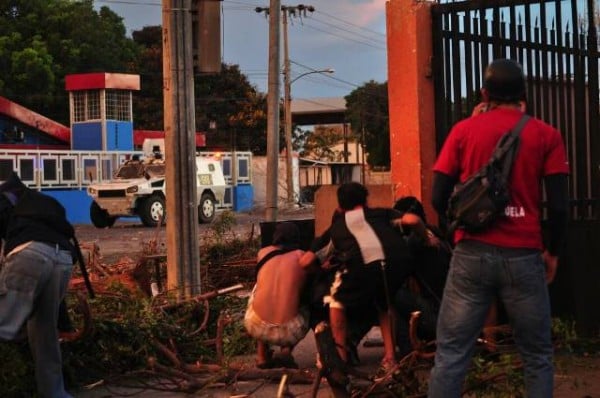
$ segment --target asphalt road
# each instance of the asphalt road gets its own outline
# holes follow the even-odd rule
[[[99,247],[104,262],[108,264],[117,260],[123,256],[131,256],[143,250],[143,246],[153,239],[158,240],[158,244],[164,247],[166,236],[166,227],[144,227],[137,218],[118,219],[114,226],[110,228],[99,229],[91,225],[75,225],[76,235],[80,243],[96,243]],[[265,220],[265,212],[261,209],[256,209],[250,212],[234,213],[235,221],[232,232],[243,237],[253,234],[260,234],[260,223]],[[278,221],[306,219],[314,218],[313,207],[303,207],[301,208],[285,209],[279,210]],[[198,231],[199,241],[206,234],[212,234],[211,224],[198,224]]]

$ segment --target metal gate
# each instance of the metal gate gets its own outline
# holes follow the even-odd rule
[[[436,104],[436,132],[438,151],[453,124],[470,115],[472,109],[480,101],[479,90],[482,84],[482,70],[492,59],[509,58],[521,63],[527,79],[527,108],[529,113],[558,128],[563,136],[571,166],[570,186],[571,210],[567,255],[562,259],[557,281],[551,286],[555,311],[574,314],[581,330],[597,332],[600,325],[600,315],[589,307],[590,303],[600,303],[600,293],[597,284],[600,277],[600,221],[599,213],[600,191],[600,154],[599,57],[597,26],[600,22],[597,0],[473,0],[432,5],[433,39],[433,70]]]

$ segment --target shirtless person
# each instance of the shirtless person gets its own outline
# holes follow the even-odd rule
[[[304,252],[298,248],[299,244],[299,231],[296,225],[292,223],[279,223],[276,228],[273,238],[273,244],[260,250],[257,257],[257,281],[249,300],[244,322],[246,329],[251,336],[257,340],[257,367],[261,368],[284,367],[297,367],[292,356],[292,351],[294,347],[306,334],[309,328],[309,316],[308,309],[301,306],[300,299],[302,290],[306,280],[306,272],[298,263]],[[281,347],[280,357],[272,359],[269,344]]]

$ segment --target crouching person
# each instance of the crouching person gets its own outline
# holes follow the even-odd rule
[[[418,311],[420,315],[416,330],[418,338],[430,341],[435,339],[437,318],[453,249],[437,228],[427,223],[426,217],[422,203],[416,198],[412,196],[406,196],[395,202],[394,209],[402,214],[400,225],[406,237],[406,241],[415,261],[415,266],[406,283],[395,293],[394,302],[397,315],[396,332],[396,340],[401,358],[413,350],[409,337],[409,324],[412,314]]]
[[[62,363],[57,324],[60,304],[64,297],[71,274],[75,249],[70,241],[74,234],[73,228],[66,219],[64,208],[57,201],[50,197],[31,190],[24,185],[14,172],[0,187],[0,237],[4,242],[4,250],[5,262],[0,272],[0,340],[14,340],[19,334],[22,327],[26,325],[29,344],[35,364],[35,375],[39,397],[44,398],[66,398],[71,396],[65,391],[62,370]]]
[[[259,252],[257,258],[257,280],[249,300],[244,321],[245,328],[251,336],[257,340],[257,352],[256,365],[260,368],[286,367],[297,368],[292,353],[293,347],[307,334],[309,327],[309,311],[301,302],[301,297],[306,281],[306,271],[300,266],[299,261],[304,253],[299,247],[299,231],[296,225],[292,223],[281,223],[276,226],[272,245],[262,248]],[[269,346],[280,346],[280,355],[274,355]]]

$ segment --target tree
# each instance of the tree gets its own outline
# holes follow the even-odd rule
[[[388,102],[387,83],[379,83],[372,80],[353,91],[345,97],[346,101],[346,118],[350,123],[353,137],[360,142],[364,138],[364,142],[366,146],[367,162],[371,167],[377,167],[390,168],[390,162],[389,113],[388,110]]]
[[[238,66],[224,64],[219,74],[197,74],[194,78],[195,86],[196,130],[206,132],[208,147],[229,150],[235,144],[236,150],[249,150],[256,154],[264,154],[266,150],[266,97],[257,90],[240,71]],[[133,33],[133,39],[141,49],[136,65],[141,77],[141,91],[137,93],[134,102],[135,124],[137,128],[163,130],[162,57],[162,28],[158,26],[149,26]]]
[[[342,127],[334,126],[319,125],[315,127],[313,132],[307,135],[304,144],[304,148],[301,154],[302,156],[326,161],[342,161],[344,157],[343,150],[336,150],[333,148],[344,140]]]
[[[14,0],[0,2],[0,87],[3,95],[50,118],[65,124],[69,123],[69,112],[68,97],[64,85],[64,78],[66,74],[93,72],[130,72],[132,63],[136,56],[137,48],[131,39],[127,39],[123,19],[106,7],[102,7],[99,11],[94,10],[92,0],[73,1],[69,0]]]
[[[264,155],[266,151],[266,96],[257,90],[240,71],[238,65],[223,65],[219,74],[205,75],[196,75],[195,80],[196,114],[196,127],[206,132],[213,121],[216,125],[216,130],[207,137],[209,144],[228,148],[235,142],[236,150],[249,150],[256,154]]]
[[[132,33],[133,40],[140,47],[140,51],[135,63],[135,69],[140,76],[140,81],[141,91],[134,93],[133,106],[134,128],[138,129],[157,130],[163,130],[164,126],[163,107],[162,34],[162,26],[147,26],[140,30]]]

